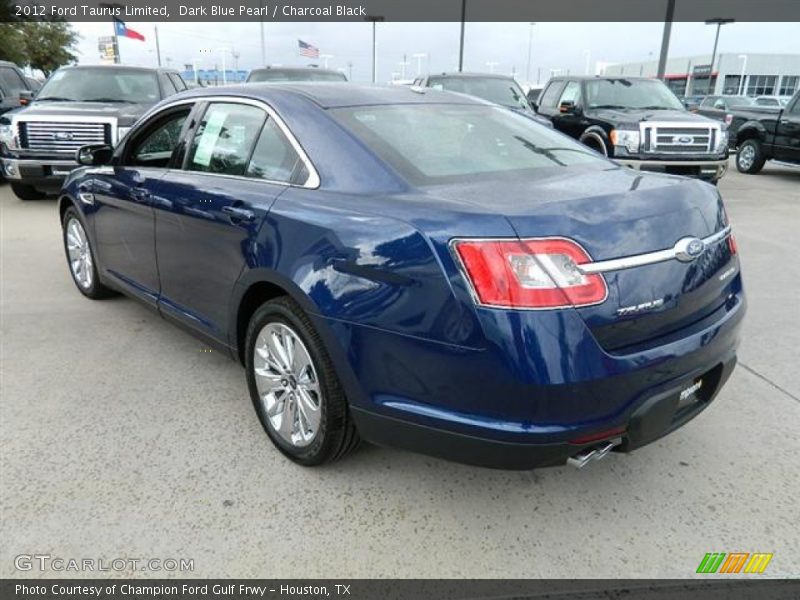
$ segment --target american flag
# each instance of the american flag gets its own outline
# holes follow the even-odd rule
[[[300,55],[310,58],[319,58],[320,54],[318,48],[301,40],[298,40],[299,52]]]

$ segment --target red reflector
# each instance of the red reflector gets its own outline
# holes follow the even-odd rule
[[[583,444],[619,436],[625,433],[626,429],[624,426],[618,428],[581,437],[570,440],[568,443],[576,445]]]
[[[728,245],[730,250],[732,254],[737,254],[738,252],[738,247],[734,236],[732,232],[728,238]]]
[[[486,306],[513,308],[556,308],[570,306],[584,306],[603,302],[607,295],[606,282],[600,274],[585,274],[579,270],[578,265],[591,262],[591,258],[583,248],[573,241],[562,238],[543,238],[522,240],[460,240],[454,242],[455,251],[478,302]]]

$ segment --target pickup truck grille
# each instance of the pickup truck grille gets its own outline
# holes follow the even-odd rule
[[[22,148],[37,151],[73,156],[78,148],[85,145],[112,143],[110,123],[92,122],[79,122],[69,123],[31,120],[18,122],[20,144]]]
[[[714,152],[720,129],[708,125],[696,126],[653,124],[643,123],[642,128],[644,152],[648,153],[688,155],[697,154],[709,154]]]

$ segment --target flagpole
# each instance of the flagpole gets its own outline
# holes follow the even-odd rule
[[[158,28],[156,24],[154,27],[155,35],[156,48],[157,54],[158,67],[161,67],[162,65],[161,61],[160,48],[158,32]]]

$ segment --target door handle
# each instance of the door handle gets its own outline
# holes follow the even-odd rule
[[[150,193],[146,189],[140,188],[133,188],[129,191],[132,197],[136,202],[147,202],[150,198]]]
[[[250,222],[255,219],[255,215],[251,210],[244,208],[228,205],[222,207],[222,212],[228,215],[232,222]]]

